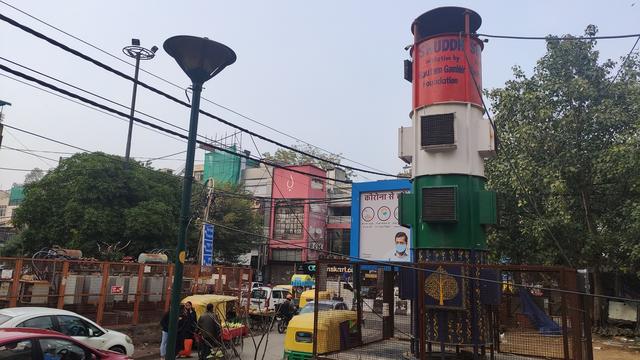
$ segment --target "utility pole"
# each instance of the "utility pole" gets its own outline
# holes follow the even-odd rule
[[[208,223],[209,214],[212,201],[214,197],[214,179],[207,179],[205,182],[205,186],[208,186],[207,204],[204,210],[203,219],[202,223]],[[201,228],[201,235],[198,242],[198,252],[197,250],[198,261],[201,261],[202,257],[202,248],[203,244],[202,237],[202,231],[204,231],[204,228]],[[211,181],[211,185],[209,185],[209,181]]]
[[[132,39],[132,45],[123,48],[123,53],[128,56],[136,60],[135,65],[134,81],[132,95],[129,120],[128,132],[125,156],[125,161],[128,162],[130,157],[130,152],[132,136],[133,122],[135,111],[137,92],[138,78],[139,74],[140,60],[149,60],[155,57],[155,54],[158,49],[158,46],[153,46],[150,50],[140,46],[140,39]]]
[[[4,106],[11,106],[11,103],[1,100],[0,101],[0,146],[2,145],[3,133],[3,123],[2,125],[3,117],[3,110]]]

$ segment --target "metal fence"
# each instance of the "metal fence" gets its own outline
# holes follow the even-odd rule
[[[91,319],[104,326],[121,326],[159,322],[164,312],[168,310],[174,268],[173,264],[150,264],[16,258],[0,258],[0,308],[12,307],[39,306],[70,310]],[[247,307],[253,270],[246,267],[233,267],[221,266],[203,267],[196,265],[185,265],[183,285],[181,291],[183,297],[196,294],[224,294],[238,297],[238,310]]]
[[[576,270],[560,267],[485,265],[438,263],[412,264],[415,268],[409,269],[371,263],[334,260],[319,260],[316,266],[316,291],[313,304],[313,324],[315,330],[308,340],[313,343],[313,356],[325,359],[371,359],[394,358],[437,359],[462,358],[515,359],[547,358],[554,359],[592,359],[589,314],[584,296],[577,294]],[[461,308],[437,306],[438,300],[430,302],[425,298],[434,290],[429,275],[441,276],[435,269],[457,267],[459,271],[457,276],[462,295]],[[300,340],[305,341],[304,334],[300,333]]]

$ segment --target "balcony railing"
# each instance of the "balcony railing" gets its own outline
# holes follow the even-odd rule
[[[351,217],[349,216],[328,216],[328,223],[331,224],[350,224],[351,222]]]

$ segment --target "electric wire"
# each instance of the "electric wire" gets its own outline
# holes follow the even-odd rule
[[[129,106],[122,104],[93,92],[67,82],[39,71],[30,67],[0,56],[0,60],[2,60],[47,78],[75,89],[91,95],[105,101],[123,108],[129,110]],[[179,126],[137,109],[136,108],[135,112],[160,122],[171,127],[188,132],[188,129]],[[222,139],[223,140],[236,134],[235,133],[214,142],[221,144]],[[206,136],[198,134],[198,137],[209,140]]]
[[[597,36],[573,36],[569,35],[562,37],[554,36],[550,35],[546,36],[528,36],[506,35],[487,34],[481,33],[473,33],[472,36],[480,36],[488,38],[504,39],[517,40],[534,40],[557,41],[571,41],[594,40],[598,40],[621,39],[627,38],[640,37],[640,34],[623,34],[619,35]]]
[[[37,158],[44,161],[45,160],[52,161],[57,163],[59,160],[47,157],[30,152],[30,151],[17,148],[9,147],[11,146],[2,145],[1,149],[2,148],[9,150],[20,152]],[[47,166],[52,166],[51,164],[47,164]]]
[[[57,97],[62,99],[76,104],[109,116],[128,123],[128,119],[123,119],[103,110],[93,107],[79,101],[72,99],[66,97],[52,91],[45,89],[39,87],[29,83],[5,74],[0,73],[0,77],[1,76],[30,87]],[[160,131],[150,128],[136,122],[134,125],[141,128],[160,134],[164,136],[181,142],[186,143],[186,140],[176,138],[169,135]]]
[[[183,139],[188,139],[188,136],[136,117],[132,117],[129,115],[105,105],[53,85],[44,81],[10,68],[4,65],[0,64],[0,69],[22,78],[36,83],[40,85],[78,100],[127,119],[131,118],[135,121],[153,128]],[[213,145],[196,139],[197,143],[206,147],[221,151],[233,155],[265,164],[277,168],[285,168],[289,171],[317,178],[350,184],[352,181],[333,179],[325,176],[312,174],[299,170],[281,165],[274,161],[269,161],[262,159],[258,159],[246,154],[233,151],[223,147]]]
[[[260,234],[253,233],[248,231],[213,222],[207,222],[213,225],[218,226],[233,231],[257,237],[303,249],[320,252],[341,258],[346,258],[366,263],[370,263],[389,267],[394,267],[431,273],[435,273],[437,271],[398,263],[389,262],[364,259],[356,256],[343,254],[321,249],[314,249],[288,241],[273,238]],[[535,288],[546,291],[553,291],[563,293],[601,298],[605,298],[614,300],[636,302],[640,302],[640,299],[635,299],[587,293],[570,290],[540,287]],[[7,124],[2,124],[6,127],[38,137],[58,144],[74,148],[82,151],[89,152],[88,150],[57,140]],[[498,284],[504,284],[503,281],[479,278],[463,275],[451,274],[449,276]],[[527,289],[533,286],[518,284],[508,284],[515,287],[519,287]],[[267,242],[262,245],[268,245]]]
[[[398,176],[392,174],[364,169],[346,165],[310,153],[282,143],[237,125],[221,117],[200,109],[199,113],[218,121],[237,130],[241,131],[283,148],[334,166],[360,172],[389,177],[398,178]],[[85,54],[53,39],[10,18],[0,13],[0,19],[61,49],[121,77],[136,83],[136,80],[130,76]],[[144,88],[186,107],[191,108],[190,104],[158,89],[143,82],[138,79],[137,83]]]
[[[235,110],[206,98],[202,97],[203,100],[252,122],[285,136],[289,138],[343,159],[370,169],[382,172],[384,171],[359,162],[315,145],[296,137],[286,133]],[[51,24],[31,14],[4,1],[0,0],[1,3],[45,25],[82,43],[110,57],[130,66],[135,67],[135,64],[127,61],[109,52]],[[140,71],[141,71],[178,89],[184,90],[184,87],[179,85],[140,67]]]
[[[560,252],[561,256],[570,267],[573,267],[572,262],[566,254],[564,249],[546,222],[538,208],[532,196],[521,180],[518,172],[514,165],[511,161],[506,161],[511,168],[518,184],[528,198],[533,208],[539,219],[541,219],[545,228],[551,237],[552,240]],[[471,64],[469,60],[466,46],[463,50],[468,70],[475,86],[474,86],[481,100],[482,106],[489,120],[494,131],[494,140],[496,155],[498,155],[498,133],[497,128],[486,105],[481,89],[474,73],[471,69]],[[462,38],[462,33],[459,34],[460,38]]]
[[[361,258],[357,256],[343,254],[326,250],[313,249],[306,246],[297,244],[290,241],[277,239],[221,224],[213,222],[209,222],[210,224],[224,228],[228,230],[235,231],[245,234],[288,245],[298,248],[321,252],[339,258],[345,258],[366,264],[372,264],[387,267],[419,271],[427,273],[438,273],[437,270],[430,269],[408,265],[401,263],[373,260]],[[469,280],[502,285],[509,285],[515,287],[526,289],[537,289],[545,291],[563,293],[573,295],[587,296],[597,298],[604,298],[614,300],[640,303],[640,299],[627,298],[621,297],[595,294],[558,288],[553,288],[541,287],[530,285],[516,284],[507,283],[503,281],[450,273],[448,276]],[[487,267],[486,265],[476,264],[467,264],[464,266],[473,267]],[[264,246],[269,243],[263,243]]]

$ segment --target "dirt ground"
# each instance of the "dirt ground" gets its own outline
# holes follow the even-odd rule
[[[636,360],[640,359],[640,339],[631,339],[619,337],[609,338],[603,338],[594,336],[593,341],[593,350],[594,360]]]

